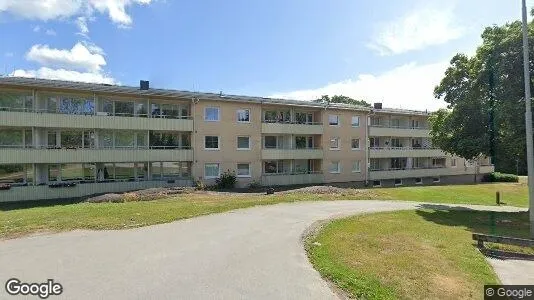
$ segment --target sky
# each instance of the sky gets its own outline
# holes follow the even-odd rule
[[[324,95],[343,95],[371,102],[382,102],[385,107],[432,111],[445,106],[444,102],[433,97],[433,89],[440,81],[453,55],[460,52],[473,55],[481,42],[480,33],[487,26],[503,24],[521,18],[521,0],[499,0],[425,0],[336,0],[332,1],[316,0],[200,0],[196,1],[158,0],[0,0],[0,74],[7,76],[20,76],[137,86],[140,80],[150,80],[150,87],[303,100],[312,100]],[[527,6],[534,7],[534,0],[529,0]]]

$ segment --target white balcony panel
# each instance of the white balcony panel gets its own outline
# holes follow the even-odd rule
[[[283,134],[295,134],[299,135],[316,134],[323,134],[324,128],[323,130],[323,125],[316,125],[296,124],[274,123],[262,123],[262,133]]]
[[[262,185],[267,186],[295,185],[300,184],[316,184],[324,182],[324,178],[323,174],[298,174],[296,175],[263,175],[261,181]]]
[[[400,128],[378,127],[369,127],[369,136],[377,136],[400,137],[430,137],[430,130],[426,129],[420,129]]]
[[[0,126],[14,126],[56,128],[79,128],[102,129],[116,129],[139,130],[161,130],[184,131],[193,131],[193,121],[188,119],[173,119],[151,118],[108,116],[84,115],[73,115],[45,113],[19,112],[0,111]]]
[[[447,155],[441,150],[439,149],[427,149],[415,148],[417,149],[409,148],[371,148],[369,152],[370,158],[380,158],[403,157],[442,157]]]
[[[274,160],[295,159],[323,159],[323,150],[319,149],[262,149],[262,159],[267,160]]]
[[[75,198],[87,196],[95,194],[112,193],[117,193],[150,188],[180,186],[192,186],[192,180],[175,180],[174,184],[166,181],[152,181],[130,182],[89,183],[79,184],[73,187],[57,188],[51,188],[46,185],[42,186],[36,186],[14,187],[8,190],[0,190],[0,202],[22,201],[54,199],[71,198]]]
[[[11,148],[7,149],[0,149],[0,164],[33,163],[69,163],[112,162],[135,162],[158,161],[192,161],[193,155],[192,150],[142,150],[110,149],[16,149]]]
[[[369,171],[371,181],[372,180],[404,178],[425,177],[446,176],[474,174],[476,171],[475,167],[461,167],[459,166],[454,168],[451,167],[447,168],[421,169],[396,170],[378,171]],[[493,166],[483,166],[479,168],[478,174],[485,174],[493,172],[494,168]]]

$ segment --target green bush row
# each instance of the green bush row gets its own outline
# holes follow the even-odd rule
[[[485,182],[518,182],[519,180],[518,176],[513,174],[509,174],[497,172],[492,172],[494,173],[486,174],[483,178]]]

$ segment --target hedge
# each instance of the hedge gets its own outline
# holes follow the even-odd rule
[[[513,174],[509,174],[497,172],[492,172],[494,173],[486,174],[483,179],[486,182],[518,182],[519,180],[518,176]]]

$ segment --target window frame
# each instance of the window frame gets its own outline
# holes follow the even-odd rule
[[[401,186],[403,185],[403,181],[402,178],[395,178],[394,181],[394,186]],[[401,182],[399,183],[395,182],[398,180]]]
[[[329,149],[332,150],[339,151],[341,147],[341,141],[340,137],[332,137],[331,139],[330,137]],[[333,140],[337,140],[337,147],[332,147],[332,142]]]
[[[437,177],[433,177],[432,180],[433,183],[440,183],[441,182],[441,178],[439,176]]]
[[[219,149],[221,148],[220,141],[220,136],[204,136],[204,150],[213,151],[221,150]],[[209,137],[217,137],[217,146],[219,147],[215,148],[206,148],[206,139]]]
[[[451,158],[451,168],[456,168],[457,166],[457,159],[455,158]]]
[[[361,150],[361,139],[359,138],[351,138],[351,150]],[[356,140],[358,141],[358,147],[356,148],[353,147],[353,141]]]
[[[422,185],[423,183],[423,178],[421,177],[416,177],[415,180],[415,184],[418,185]],[[419,179],[419,183],[418,181]]]
[[[331,161],[328,170],[330,174],[340,174],[341,172],[341,162],[339,161]],[[330,167],[335,163],[337,163],[337,169],[336,171],[332,171]]]
[[[329,114],[328,117],[328,122],[329,126],[333,126],[338,127],[340,126],[340,116],[336,114]],[[335,124],[331,124],[330,117],[336,117],[337,123]]]
[[[359,128],[360,126],[360,121],[361,119],[359,115],[358,116],[354,115],[353,115],[351,119],[351,126],[354,128]],[[354,119],[357,118],[357,125],[355,125]]]
[[[250,136],[237,136],[236,139],[236,149],[239,150],[251,150],[251,145]],[[240,148],[239,145],[239,138],[248,138],[248,147],[246,148]]]
[[[373,180],[372,185],[372,187],[379,187],[383,186],[380,184],[382,183],[381,180]],[[377,182],[378,182],[378,184],[374,184]]]
[[[239,178],[250,178],[252,177],[251,170],[251,163],[247,162],[242,162],[240,163],[236,163],[236,177]],[[248,175],[239,175],[239,165],[248,165]]]
[[[204,109],[204,121],[207,122],[219,122],[220,120],[221,111],[220,107],[216,106],[206,106]],[[217,118],[216,120],[212,120],[208,119],[208,112],[207,114],[208,109],[217,109]]]
[[[251,110],[247,108],[241,108],[236,110],[236,122],[239,123],[251,123]],[[248,121],[241,121],[239,120],[239,116],[240,112],[245,112],[243,111],[248,111]]]
[[[353,160],[352,173],[361,173],[361,160],[355,160],[354,162]],[[357,163],[358,168],[356,169],[355,170],[355,166]]]
[[[212,179],[219,178],[221,173],[220,167],[220,163],[205,163],[204,166],[204,178],[207,179]],[[207,176],[206,167],[209,165],[217,165],[218,173],[218,175],[216,176]]]

